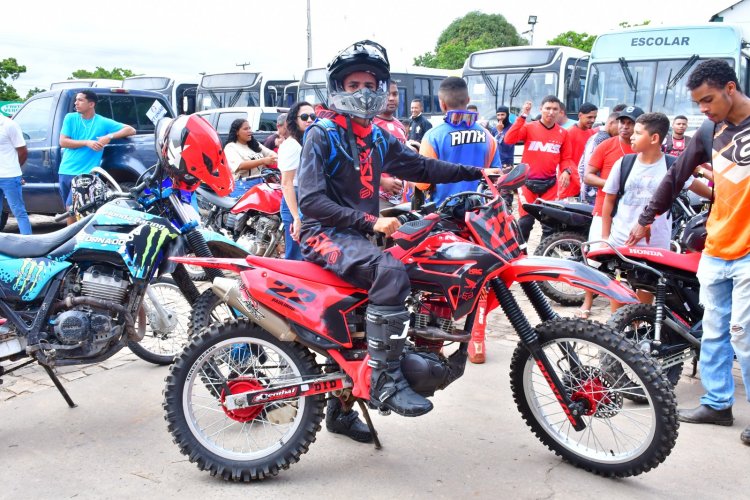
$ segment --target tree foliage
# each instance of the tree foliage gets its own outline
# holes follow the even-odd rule
[[[33,96],[39,93],[44,92],[47,90],[45,89],[41,89],[37,87],[32,88],[34,89],[29,90],[25,98],[25,100],[27,100]]]
[[[576,48],[587,52],[591,52],[592,47],[597,35],[589,35],[587,32],[579,33],[572,31],[568,31],[558,35],[551,40],[547,41],[547,45],[556,45]]]
[[[491,48],[527,45],[528,43],[506,19],[501,14],[484,14],[477,11],[473,11],[460,18],[456,19],[441,33],[434,51],[415,57],[414,64],[420,66],[449,69],[457,69],[462,67],[466,59],[472,52]]]
[[[22,73],[26,72],[26,66],[18,64],[17,60],[14,58],[7,58],[0,61],[0,101],[7,101],[20,100],[20,97],[17,93],[16,89],[6,81],[7,79],[16,80],[20,75]]]
[[[67,79],[84,79],[88,78],[103,79],[108,79],[123,80],[127,77],[136,76],[131,70],[116,67],[111,70],[107,70],[101,67],[97,66],[94,71],[90,71],[83,69],[76,70],[71,74],[73,75]]]
[[[628,28],[640,26],[645,26],[650,24],[652,22],[649,20],[644,20],[644,21],[638,24],[632,24],[629,22],[625,21],[618,23],[618,26],[623,29]]]

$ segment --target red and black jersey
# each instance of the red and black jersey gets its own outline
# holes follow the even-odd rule
[[[475,180],[482,177],[482,169],[450,163],[421,156],[402,144],[394,136],[374,125],[366,127],[351,123],[356,140],[360,166],[359,170],[355,169],[344,118],[337,114],[332,121],[324,120],[315,123],[306,131],[299,169],[297,174],[301,210],[303,214],[303,225],[319,224],[324,227],[351,228],[363,233],[371,233],[379,212],[378,189],[381,173],[385,172],[398,178],[417,182],[446,183],[467,180]]]

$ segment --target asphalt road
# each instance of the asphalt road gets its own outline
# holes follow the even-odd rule
[[[521,498],[747,498],[750,447],[740,444],[739,430],[750,422],[750,404],[737,403],[735,427],[682,425],[675,449],[657,469],[636,477],[617,480],[601,478],[568,465],[545,448],[526,427],[514,405],[509,389],[508,370],[513,342],[493,337],[488,343],[488,363],[468,366],[464,377],[434,397],[435,410],[417,419],[373,415],[385,448],[380,451],[322,430],[301,461],[272,479],[249,485],[227,483],[200,471],[177,451],[166,428],[160,401],[166,369],[137,361],[65,384],[78,407],[70,410],[53,388],[0,403],[0,453],[3,463],[0,498],[196,498],[269,497],[350,498],[355,495],[367,498],[497,498],[505,495]],[[699,381],[684,376],[677,388],[679,402],[691,406],[700,394]]]

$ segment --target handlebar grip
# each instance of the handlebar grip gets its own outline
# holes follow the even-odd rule
[[[54,221],[57,222],[61,222],[72,216],[73,214],[69,212],[63,212],[65,213],[58,214],[54,216]]]

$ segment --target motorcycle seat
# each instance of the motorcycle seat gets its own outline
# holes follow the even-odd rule
[[[25,258],[42,257],[46,256],[72,238],[83,229],[83,228],[92,218],[94,214],[91,214],[71,225],[57,231],[40,235],[32,235],[0,234],[0,254],[11,257],[18,258]]]
[[[222,197],[218,196],[212,191],[200,187],[195,191],[203,198],[210,203],[215,205],[221,208],[228,210],[235,206],[237,202],[237,198],[229,197],[230,196]]]
[[[633,247],[619,247],[617,250],[624,256],[631,259],[648,263],[676,269],[688,272],[692,274],[697,272],[698,266],[701,256],[701,252],[694,252],[683,254],[679,254],[665,249],[659,248],[641,247],[635,246]],[[611,255],[615,255],[612,249],[605,247],[606,248],[595,249],[588,253],[587,257],[597,261],[597,256]]]
[[[248,255],[246,258],[247,262],[255,266],[286,275],[301,279],[335,287],[350,288],[358,288],[340,278],[333,273],[324,269],[318,265],[310,262],[288,260]]]

